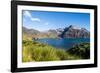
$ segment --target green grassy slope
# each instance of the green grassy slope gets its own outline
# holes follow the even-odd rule
[[[54,61],[69,60],[74,60],[85,59],[89,59],[90,57],[90,44],[88,43],[83,43],[76,45],[70,49],[69,50],[59,49],[58,49],[47,44],[44,44],[34,41],[33,42],[31,38],[26,36],[27,35],[23,35],[23,39],[22,46],[23,47],[22,52],[22,62],[26,62],[37,61]]]
[[[23,62],[36,61],[51,61],[64,60],[73,59],[77,59],[77,57],[73,57],[73,56],[68,54],[65,50],[59,49],[57,49],[53,47],[46,44],[42,44],[38,42],[26,41],[24,39],[23,44],[23,60],[22,58]]]

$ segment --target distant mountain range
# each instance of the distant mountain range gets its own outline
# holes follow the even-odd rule
[[[77,28],[72,25],[68,26],[70,27],[61,28],[55,29],[56,30],[52,29],[48,30],[44,32],[39,31],[34,29],[29,29],[25,27],[22,28],[23,34],[25,34],[32,37],[33,38],[89,38],[90,37],[90,33],[87,29],[83,28]]]

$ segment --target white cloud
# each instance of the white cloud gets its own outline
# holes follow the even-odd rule
[[[34,21],[40,22],[40,19],[38,18],[33,18],[32,16],[31,20]]]
[[[33,21],[40,22],[41,20],[39,18],[33,17],[29,11],[25,11],[24,14],[27,18],[28,16],[32,22]]]
[[[50,23],[46,22],[45,25],[48,25]]]
[[[28,17],[32,17],[29,11],[24,11],[24,15]]]
[[[31,16],[33,15],[28,11],[24,11],[24,16],[30,19],[31,21],[36,22],[42,22],[42,20],[39,18]],[[45,26],[46,25],[50,25],[49,24],[48,22],[43,22]]]

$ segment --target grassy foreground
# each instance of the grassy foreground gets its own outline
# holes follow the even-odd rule
[[[89,44],[84,44],[83,43],[83,47],[84,45],[86,46],[83,48],[81,48],[82,46],[82,43],[80,48],[79,46],[81,45],[78,45],[78,47],[76,46],[72,48],[71,49],[66,51],[67,50],[61,49],[57,49],[53,47],[46,44],[44,44],[34,41],[27,40],[23,40],[22,45],[23,43],[22,56],[22,62],[26,62],[37,61],[53,61],[68,60],[72,60],[83,59],[87,58],[85,59],[90,58],[85,56],[84,58],[84,54],[88,53],[88,52],[83,50],[84,48],[88,49],[85,47],[87,46],[89,50]]]

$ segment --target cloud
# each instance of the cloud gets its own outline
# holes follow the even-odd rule
[[[29,11],[25,11],[24,14],[24,16],[28,17],[28,19],[29,17],[31,21],[33,21],[40,22],[41,20],[39,18],[33,17]]]
[[[24,15],[28,17],[32,17],[29,11],[24,11]]]
[[[40,22],[40,19],[38,18],[31,18],[32,21],[36,21]]]
[[[46,21],[45,25],[49,25],[48,21],[47,23]]]
[[[42,22],[44,21],[39,18],[31,16],[33,15],[29,12],[31,11],[24,11],[24,14],[23,15],[28,18],[33,22],[40,22],[44,24],[45,25],[49,25],[49,23],[47,22]]]

